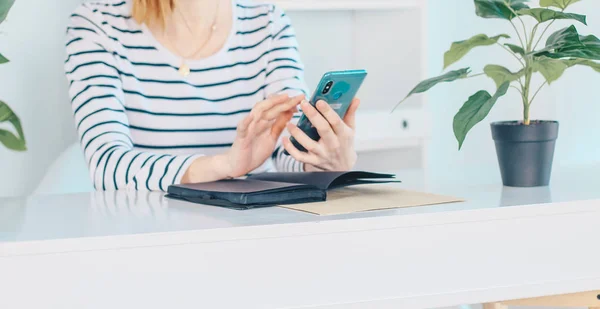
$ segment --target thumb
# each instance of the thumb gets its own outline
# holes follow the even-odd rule
[[[287,123],[289,123],[293,117],[294,113],[293,111],[286,111],[279,116],[273,125],[272,129],[271,130],[271,135],[274,140],[278,140],[283,131],[286,127]]]

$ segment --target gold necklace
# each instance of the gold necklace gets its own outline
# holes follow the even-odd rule
[[[200,52],[210,41],[212,37],[214,32],[218,29],[217,26],[218,17],[220,6],[220,1],[218,0],[214,19],[209,30],[209,34],[206,40],[196,49],[189,56],[185,56],[184,53],[180,52],[175,44],[173,44],[169,35],[167,35],[167,38],[175,50],[181,57],[181,64],[178,71],[183,77],[187,77],[191,72],[190,68],[186,61],[188,59],[192,58]],[[197,37],[194,32],[190,24],[180,10],[176,6],[176,9],[188,30],[193,37]]]

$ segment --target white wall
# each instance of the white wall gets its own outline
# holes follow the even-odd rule
[[[26,194],[32,190],[49,165],[67,145],[76,139],[66,88],[67,84],[63,73],[64,49],[64,36],[68,15],[81,0],[17,0],[6,22],[1,26],[0,49],[12,62],[0,66],[0,98],[9,104],[21,118],[30,151],[22,153],[11,152],[0,146],[0,196],[13,196]]]
[[[552,119],[560,121],[560,135],[557,146],[555,162],[562,165],[579,164],[587,164],[600,161],[600,96],[598,90],[600,86],[600,74],[588,68],[574,68],[567,71],[561,80],[557,81],[539,95],[532,107],[532,118],[543,119]],[[462,151],[457,150],[458,146],[452,131],[452,121],[454,115],[468,98],[477,91],[483,89],[493,92],[496,88],[491,80],[484,77],[439,86],[429,93],[429,103],[433,113],[433,126],[429,162],[432,171],[469,166],[497,165],[495,151],[489,127],[491,121],[520,119],[522,112],[518,94],[514,91],[499,101],[486,120],[474,128],[468,135]],[[443,54],[453,41],[463,40],[480,33],[491,35],[506,33],[513,35],[513,29],[506,21],[483,19],[476,16],[472,0],[429,0],[429,76],[439,75],[443,66]],[[481,72],[486,64],[514,65],[517,61],[500,48],[492,46],[475,50],[452,68],[458,68],[471,66],[474,72]],[[585,34],[592,33],[600,37],[600,1],[587,0],[574,5],[568,11],[588,15],[588,27],[577,25],[578,30]],[[553,28],[557,30],[569,23],[565,22],[557,22]]]

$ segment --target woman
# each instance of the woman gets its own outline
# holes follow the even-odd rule
[[[171,184],[215,181],[268,170],[292,171],[349,170],[357,158],[353,147],[354,119],[359,102],[355,99],[345,119],[340,119],[325,102],[319,102],[316,109],[305,101],[306,90],[294,32],[288,17],[277,7],[244,0],[109,0],[105,2],[84,3],[72,14],[68,30],[66,70],[76,125],[94,184],[98,190],[132,189],[141,190],[164,190]],[[298,104],[323,136],[320,142],[312,141],[290,122]],[[292,157],[285,155],[278,142],[285,128],[310,152],[299,151],[284,137],[283,146]]]

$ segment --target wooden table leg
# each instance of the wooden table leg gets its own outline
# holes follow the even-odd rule
[[[505,301],[493,303],[484,304],[483,309],[506,309],[511,306],[532,307],[530,306],[543,307],[550,306],[566,308],[586,307],[590,309],[600,309],[599,305],[600,303],[600,290],[593,291],[569,294],[549,296]]]
[[[506,309],[509,307],[499,303],[488,303],[483,305],[483,309]]]

